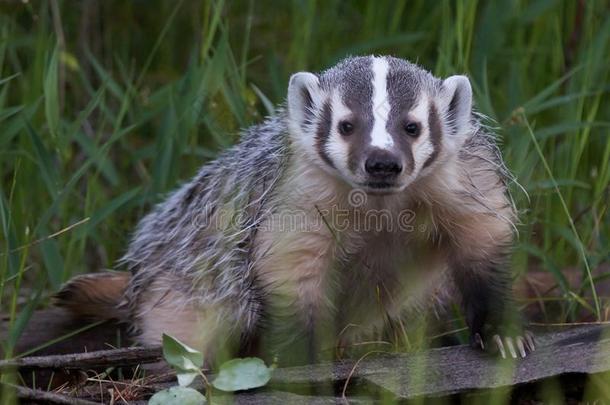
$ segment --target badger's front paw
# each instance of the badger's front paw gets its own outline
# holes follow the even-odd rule
[[[472,336],[472,346],[493,354],[498,354],[504,359],[511,356],[513,359],[524,358],[536,349],[534,335],[528,331],[523,331],[522,334],[510,334],[496,333],[490,334],[488,338],[482,337],[480,333],[474,333]]]

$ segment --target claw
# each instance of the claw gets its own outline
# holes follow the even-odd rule
[[[513,339],[510,337],[505,337],[506,344],[509,350],[509,352],[512,358],[515,359],[518,357],[514,346]]]
[[[525,335],[525,340],[531,352],[535,351],[535,343],[534,336],[531,332],[527,331],[523,334]]]
[[[482,338],[480,334],[479,333],[475,333],[474,338],[475,344],[479,345],[482,350],[485,350],[485,346]]]
[[[497,334],[493,336],[493,340],[495,343],[497,347],[500,352],[501,357],[504,359],[506,359],[506,353],[503,342],[499,335],[497,335]]]
[[[516,338],[516,343],[520,354],[522,358],[525,358],[526,356],[526,351],[523,337],[520,336]]]

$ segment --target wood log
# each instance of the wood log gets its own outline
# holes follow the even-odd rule
[[[389,392],[396,398],[434,397],[494,388],[526,384],[562,375],[603,373],[610,370],[610,326],[606,324],[588,324],[575,327],[543,328],[536,329],[537,341],[537,350],[526,358],[513,361],[502,360],[466,346],[455,346],[432,349],[416,353],[392,353],[370,356],[359,360],[355,359],[297,367],[288,367],[275,370],[269,385],[256,396],[249,392],[251,400],[273,396],[282,397],[278,392],[309,396],[312,391],[326,400],[337,393],[337,387],[342,388],[358,387],[363,393]],[[161,348],[131,348],[19,358],[0,362],[0,371],[19,369],[44,371],[57,369],[86,370],[98,368],[117,367],[157,362],[163,358]],[[175,383],[161,384],[157,383],[150,385],[151,392]],[[239,399],[246,394],[238,394]]]
[[[391,392],[398,398],[414,398],[424,396],[442,396],[479,389],[488,389],[534,382],[556,376],[572,373],[594,374],[610,370],[610,325],[590,324],[571,328],[557,328],[551,331],[537,333],[537,350],[524,359],[513,360],[502,360],[464,345],[439,348],[417,353],[379,355],[368,357],[359,362],[352,360],[282,369],[274,374],[271,383],[282,387],[315,385],[322,386],[331,386],[337,382],[350,380],[354,384],[368,383]]]
[[[126,348],[80,353],[57,355],[27,357],[0,361],[0,371],[5,371],[13,369],[75,369],[86,370],[112,366],[118,367],[142,364],[154,363],[162,360],[162,349],[159,347],[131,347]]]
[[[11,389],[15,390],[17,398],[24,401],[39,403],[51,404],[74,405],[97,405],[98,403],[55,393],[26,387],[18,385],[0,382],[4,389]]]

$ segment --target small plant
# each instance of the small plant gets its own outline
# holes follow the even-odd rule
[[[267,366],[261,359],[252,357],[232,359],[222,364],[217,375],[211,384],[203,372],[204,357],[202,353],[186,345],[170,335],[163,334],[163,354],[166,361],[173,367],[177,374],[178,385],[158,392],[150,398],[149,404],[154,405],[166,404],[170,405],[175,404],[200,405],[210,401],[212,387],[222,391],[231,392],[256,388],[265,386],[270,379],[272,368]],[[207,400],[201,393],[194,389],[189,387],[197,376],[201,377],[206,387]]]

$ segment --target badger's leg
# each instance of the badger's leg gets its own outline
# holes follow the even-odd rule
[[[231,350],[230,344],[239,339],[237,329],[231,319],[233,314],[229,306],[202,305],[193,300],[189,300],[189,295],[174,288],[174,284],[156,281],[148,290],[141,293],[132,307],[132,318],[136,333],[135,337],[138,342],[145,345],[161,345],[163,333],[171,335],[187,345],[204,353],[208,365],[216,360],[216,355],[226,349]]]
[[[523,323],[513,300],[510,270],[507,264],[510,247],[512,243],[512,230],[509,223],[499,218],[491,216],[475,216],[461,219],[460,223],[465,225],[453,232],[453,245],[449,250],[449,263],[458,292],[461,297],[464,314],[471,333],[471,343],[487,351],[498,352],[504,357],[524,357],[535,348],[532,334],[523,331]]]
[[[294,287],[295,287],[293,300],[297,313],[296,322],[298,323],[297,328],[302,331],[304,340],[303,344],[303,348],[306,352],[306,361],[311,364],[315,363],[319,360],[320,348],[322,336],[323,310],[323,304],[325,300],[324,293],[324,269],[315,261],[302,263],[295,269],[298,275]]]
[[[321,339],[328,328],[322,327],[328,319],[327,299],[325,295],[326,274],[329,266],[325,256],[321,257],[318,252],[300,250],[294,254],[278,255],[261,273],[261,279],[270,287],[267,299],[270,322],[274,331],[277,349],[280,353],[280,361],[284,361],[283,356],[291,364],[315,362],[320,351]]]
[[[498,351],[502,357],[510,356],[514,358],[518,356],[525,357],[527,353],[535,349],[532,335],[528,332],[522,330],[522,322],[512,298],[511,289],[511,279],[507,269],[501,264],[476,261],[469,262],[465,261],[453,265],[455,283],[461,296],[464,314],[471,333],[471,345],[492,352]]]
[[[316,361],[320,350],[321,338],[325,338],[329,328],[327,323],[332,311],[328,296],[329,276],[335,261],[335,244],[332,234],[325,228],[317,232],[305,232],[271,231],[258,233],[256,244],[257,248],[255,257],[257,280],[265,291],[267,309],[264,324],[270,326],[273,330],[271,337],[265,340],[269,343],[275,342],[273,349],[278,355],[280,363],[295,364]],[[308,223],[316,223],[316,218],[307,218]],[[272,225],[268,226],[262,225],[261,229],[274,229]]]

